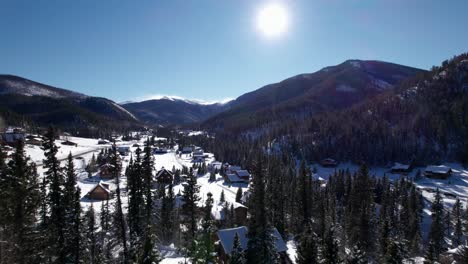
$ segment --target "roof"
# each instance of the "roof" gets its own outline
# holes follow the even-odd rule
[[[232,171],[235,171],[243,169],[239,166],[237,166],[229,165],[228,169]]]
[[[110,194],[110,190],[103,185],[102,182],[97,183],[99,184],[95,184],[97,185],[93,187],[88,193],[92,193],[95,189],[99,187],[103,189],[103,190],[109,194]]]
[[[246,170],[236,170],[236,174],[240,177],[250,177],[250,173]]]
[[[395,170],[408,170],[410,167],[410,165],[398,163],[395,163],[393,167],[390,169]]]
[[[226,175],[229,180],[229,181],[234,182],[244,182],[244,180],[239,178],[236,174],[226,174]]]
[[[315,173],[313,174],[312,175],[312,179],[315,180],[321,181],[325,181],[325,179],[321,177],[320,176],[319,174]]]
[[[162,175],[162,173],[166,172],[170,175],[172,176],[172,172],[168,170],[163,167],[162,169],[157,172],[156,177],[157,178]]]
[[[247,245],[248,241],[247,235],[248,229],[244,225],[239,227],[219,230],[217,234],[221,244],[226,254],[230,254],[233,248],[234,240],[235,235],[238,234],[240,240],[241,246],[244,250],[247,249]],[[282,252],[287,251],[287,246],[277,229],[273,227],[273,234],[276,239],[275,244],[277,252]]]
[[[449,173],[451,170],[451,168],[444,165],[434,166],[436,165],[431,165],[426,167],[425,172],[435,173],[446,174],[444,173]]]

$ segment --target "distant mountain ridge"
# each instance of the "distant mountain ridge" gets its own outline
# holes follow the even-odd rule
[[[246,128],[273,121],[278,117],[290,116],[294,118],[301,116],[309,116],[319,112],[332,111],[346,108],[391,89],[401,81],[424,71],[419,69],[387,62],[377,61],[348,60],[338,65],[324,68],[314,73],[297,75],[277,83],[267,85],[257,90],[245,94],[230,103],[229,109],[205,121],[203,125],[208,128],[224,128],[233,124],[238,128],[239,123],[245,125]]]
[[[0,113],[16,120],[24,117],[41,125],[49,125],[82,127],[91,126],[106,126],[147,125],[152,126],[159,125],[168,126],[201,124],[206,128],[231,128],[241,129],[262,125],[282,117],[307,118],[317,113],[344,109],[392,89],[401,80],[425,71],[401,65],[378,61],[349,60],[337,65],[324,68],[318,72],[297,75],[277,83],[271,84],[240,96],[236,99],[225,103],[209,103],[172,96],[162,96],[156,99],[139,102],[129,102],[118,104],[108,99],[91,96],[43,84],[13,75],[0,75]]]
[[[229,103],[211,103],[213,104],[199,102],[178,97],[163,96],[160,98],[138,102],[128,103],[121,105],[126,109],[134,114],[141,121],[149,124],[170,125],[186,125],[200,122],[229,108]]]
[[[16,123],[25,121],[44,126],[52,125],[65,128],[72,127],[79,129],[86,128],[109,127],[107,128],[137,125],[138,121],[134,115],[119,105],[109,99],[89,96],[79,93],[35,82],[21,77],[10,75],[0,75],[0,113],[6,118],[8,123]]]

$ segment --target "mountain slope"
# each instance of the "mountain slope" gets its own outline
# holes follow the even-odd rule
[[[271,84],[241,96],[231,103],[230,109],[211,118],[203,124],[207,127],[214,127],[221,128],[227,125],[244,126],[243,129],[274,121],[276,118],[288,116],[294,118],[302,116],[306,117],[319,112],[333,111],[349,107],[364,100],[375,96],[392,88],[402,80],[424,71],[422,70],[396,64],[378,61],[349,60],[341,64],[325,68],[315,73],[298,75],[275,84]]]
[[[182,125],[200,122],[205,120],[208,118],[225,110],[229,107],[229,104],[223,104],[219,103],[211,104],[202,104],[192,101],[168,97],[162,97],[164,98],[133,103],[128,103],[121,105],[126,109],[135,115],[141,121],[152,124],[165,125]]]
[[[51,125],[62,127],[111,127],[116,125],[123,126],[137,124],[137,119],[130,113],[114,102],[105,98],[93,97],[67,90],[46,85],[19,77],[10,75],[0,75],[0,113],[6,116],[11,116],[11,112],[17,116],[21,116],[28,121],[44,126]],[[6,120],[11,122],[14,120]]]

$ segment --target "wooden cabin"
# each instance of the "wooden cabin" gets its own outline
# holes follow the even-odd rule
[[[430,165],[432,166],[427,166],[424,172],[424,174],[427,178],[442,179],[446,179],[450,177],[452,173],[452,169],[451,168],[444,165],[440,165],[438,166]]]
[[[239,178],[243,180],[243,181],[248,183],[250,180],[250,173],[246,170],[236,170],[235,173]]]
[[[157,172],[156,177],[156,181],[161,184],[172,184],[174,179],[173,174],[172,172],[168,170],[163,167],[160,171]]]
[[[339,162],[331,158],[327,158],[322,160],[321,161],[320,163],[322,167],[337,167],[338,163]]]
[[[246,226],[241,226],[239,227],[219,230],[216,234],[216,240],[219,241],[218,252],[218,263],[228,263],[230,255],[233,249],[234,241],[236,234],[239,238],[242,249],[245,250],[247,249],[248,240],[247,233],[248,235],[248,230]],[[276,228],[273,229],[273,234],[276,239],[275,242],[276,249],[280,257],[280,263],[288,264],[292,263],[287,253],[288,249],[285,242]]]
[[[87,198],[95,200],[107,200],[110,198],[110,194],[109,185],[104,183],[100,182],[91,190],[90,190],[86,196]]]
[[[411,169],[411,165],[398,163],[395,163],[390,170],[391,173],[394,174],[405,174],[411,172],[412,168]]]
[[[245,206],[245,205],[235,202],[233,204],[234,209],[235,223],[238,225],[246,225],[247,223],[247,219],[248,207]]]
[[[111,179],[115,176],[112,174],[113,170],[113,165],[109,164],[105,164],[100,167],[100,172],[99,174],[101,178],[107,179]]]
[[[61,143],[62,145],[71,146],[75,146],[75,148],[78,144],[74,142],[67,140]]]
[[[5,142],[9,144],[13,144],[14,143],[18,140],[24,140],[25,136],[25,132],[20,128],[8,128],[5,132],[1,134],[1,139]]]

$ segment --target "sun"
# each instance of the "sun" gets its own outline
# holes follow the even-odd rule
[[[288,15],[286,9],[281,5],[277,3],[272,3],[263,7],[259,12],[257,16],[257,27],[259,31],[268,37],[276,37],[282,35],[287,31],[288,25]]]

